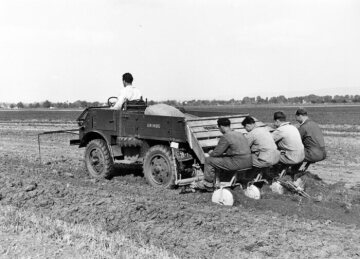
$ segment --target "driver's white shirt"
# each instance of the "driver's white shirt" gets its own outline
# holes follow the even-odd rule
[[[126,100],[130,101],[140,99],[142,95],[139,89],[132,85],[128,85],[122,89],[119,96],[117,101],[113,107],[110,108],[113,109],[121,109],[123,105]]]

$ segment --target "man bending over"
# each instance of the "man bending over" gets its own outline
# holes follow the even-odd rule
[[[297,109],[295,116],[296,120],[300,123],[299,130],[304,147],[305,151],[305,157],[304,161],[313,163],[324,160],[326,158],[326,154],[324,138],[321,130],[319,126],[314,121],[310,120],[307,114],[307,111],[303,109]],[[294,173],[301,168],[302,163],[297,164],[299,165],[291,166]]]

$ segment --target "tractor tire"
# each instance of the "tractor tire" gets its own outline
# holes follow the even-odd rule
[[[160,145],[155,145],[150,148],[147,152],[144,159],[143,168],[144,175],[148,183],[152,186],[159,188],[171,188],[174,186],[175,178],[176,171],[175,160],[171,154],[171,150],[168,146]]]
[[[112,172],[114,168],[114,162],[109,150],[105,141],[101,139],[95,139],[90,141],[86,147],[85,156],[85,165],[87,170],[91,177],[99,179],[103,178],[107,179],[111,177]]]

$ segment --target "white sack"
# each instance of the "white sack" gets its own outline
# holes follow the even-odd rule
[[[181,117],[185,117],[185,114],[181,112],[181,111],[174,107],[166,104],[157,104],[149,106],[145,109],[144,115],[157,115],[162,116]]]

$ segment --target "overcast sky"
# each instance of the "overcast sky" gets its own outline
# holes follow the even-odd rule
[[[134,77],[134,82],[148,99],[157,100],[175,99],[179,100],[202,99],[239,99],[245,96],[291,96],[313,94],[360,94],[360,1],[308,0],[247,0],[205,0],[199,1],[171,0],[0,0],[0,101],[12,102],[57,101],[73,101],[77,100],[104,101],[110,96],[118,95],[122,84],[121,75],[130,71]]]

